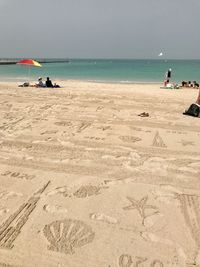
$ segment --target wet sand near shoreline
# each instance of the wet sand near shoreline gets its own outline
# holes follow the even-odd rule
[[[182,115],[186,108],[197,99],[198,90],[189,88],[173,90],[161,89],[159,84],[136,84],[98,83],[75,81],[57,81],[63,87],[55,89],[27,87],[28,88],[17,87],[16,83],[0,83],[0,90],[0,209],[0,266],[25,267],[25,266],[60,267],[68,266],[73,267],[132,267],[136,266],[153,267],[185,267],[200,266],[200,119]]]

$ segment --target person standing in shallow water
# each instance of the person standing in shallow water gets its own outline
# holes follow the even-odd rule
[[[171,77],[171,68],[169,69],[168,70],[166,74],[166,79],[170,81]]]
[[[171,76],[171,68],[169,69],[168,70],[165,75],[164,86],[165,86],[170,82]]]

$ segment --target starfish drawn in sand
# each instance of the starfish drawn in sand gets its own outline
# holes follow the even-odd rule
[[[148,198],[148,196],[146,196],[139,200],[135,200],[135,199],[131,197],[127,197],[127,198],[131,203],[132,204],[128,206],[123,208],[125,210],[131,210],[136,209],[141,217],[142,219],[142,223],[144,226],[144,220],[149,216],[155,215],[155,214],[159,213],[159,212],[156,206],[151,205],[147,204]],[[147,212],[146,210],[152,210],[151,212]]]

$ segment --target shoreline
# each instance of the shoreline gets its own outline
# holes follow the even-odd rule
[[[51,76],[50,78],[54,79],[53,80],[65,82],[71,81],[76,82],[87,82],[96,83],[100,83],[117,84],[115,83],[124,84],[163,84],[164,80],[162,81],[147,81],[129,80],[113,80],[99,79],[101,80],[95,79],[83,79],[79,78],[75,79],[66,78],[55,77]],[[26,81],[27,83],[28,77],[18,77],[14,78],[10,77],[0,77],[0,83],[17,83],[21,82],[21,83]],[[32,77],[30,77],[29,81],[32,83],[37,82],[37,78],[39,77],[35,77],[35,79]],[[44,81],[45,79],[47,77],[44,77]],[[173,84],[173,81],[172,82]]]
[[[52,82],[65,84],[71,82],[76,83],[84,83],[109,84],[129,85],[158,85],[162,86],[163,84],[163,82],[157,81],[159,82],[151,81],[124,81],[106,80],[100,80],[82,79],[61,79],[63,78],[53,79],[52,77]],[[22,79],[12,80],[5,78],[6,79],[2,78],[0,80],[0,84],[9,84],[16,85],[21,84],[27,81],[29,79]],[[34,84],[38,82],[37,79],[33,80],[34,79],[30,79],[30,84]],[[45,82],[45,79],[44,80]]]

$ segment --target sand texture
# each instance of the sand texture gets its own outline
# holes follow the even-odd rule
[[[181,89],[175,90],[161,89],[159,84],[111,84],[68,81],[63,83],[63,89],[18,88],[14,83],[0,83],[0,266],[9,267],[83,267],[185,267],[200,266],[200,119],[182,115],[184,111],[196,98],[198,93],[197,89]],[[150,116],[137,116],[144,112]]]

